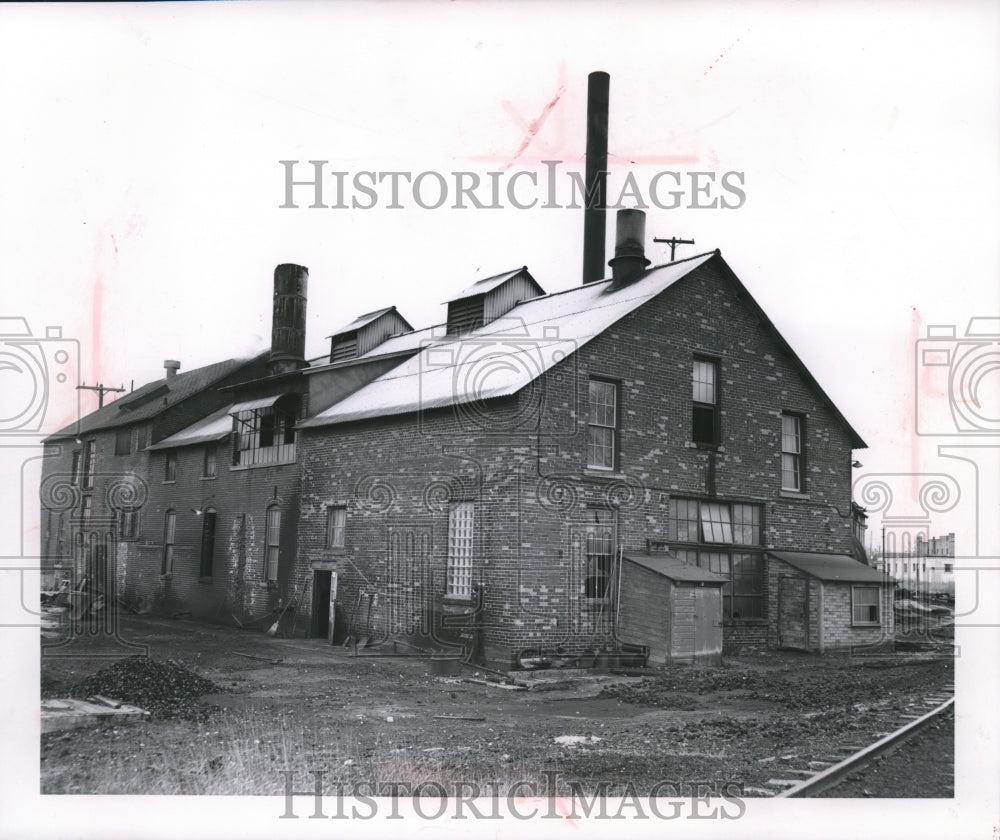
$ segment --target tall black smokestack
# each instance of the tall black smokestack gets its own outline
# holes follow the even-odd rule
[[[274,279],[272,333],[272,344],[268,366],[272,375],[305,367],[306,305],[308,268],[293,264],[281,264],[274,269]]]
[[[604,279],[605,263],[606,213],[606,186],[608,145],[609,75],[602,71],[595,71],[588,75],[587,137],[586,153],[583,275],[584,284]]]

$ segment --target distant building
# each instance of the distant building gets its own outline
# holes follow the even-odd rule
[[[949,533],[943,536],[927,538],[920,534],[915,537],[912,550],[906,551],[887,552],[885,559],[879,558],[875,565],[894,579],[900,588],[912,591],[954,595],[955,587],[954,575],[955,533]]]

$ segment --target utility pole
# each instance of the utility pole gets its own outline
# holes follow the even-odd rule
[[[76,386],[76,390],[90,390],[98,392],[99,400],[99,408],[103,408],[104,402],[104,394],[110,392],[120,393],[125,391],[124,387],[115,388],[101,384],[91,386],[83,385]]]
[[[695,244],[695,240],[688,240],[672,237],[670,238],[654,238],[654,243],[660,243],[669,245],[671,253],[670,260],[673,263],[675,256],[675,250],[677,245],[685,244]]]

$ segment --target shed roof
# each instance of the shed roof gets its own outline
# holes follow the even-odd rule
[[[696,565],[686,563],[668,553],[652,553],[637,551],[624,551],[623,558],[677,582],[684,583],[704,583],[722,586],[728,582],[727,578],[704,569]]]
[[[513,395],[605,330],[713,257],[714,252],[653,269],[628,286],[616,287],[609,281],[592,283],[522,302],[504,316],[461,336],[448,335],[425,338],[418,354],[343,400],[299,425],[303,427],[315,427],[444,407]]]
[[[820,580],[835,582],[880,583],[886,579],[882,572],[864,564],[847,555],[815,552],[769,551],[770,555],[807,574]]]
[[[234,406],[227,406],[147,448],[148,452],[219,441],[227,437],[233,428],[233,419],[231,415],[235,408]]]
[[[51,435],[47,440],[55,440],[123,426],[150,419],[182,401],[214,385],[241,367],[253,362],[254,358],[235,358],[176,374],[170,378],[164,378],[145,384],[126,395],[83,417],[78,424],[74,423]]]

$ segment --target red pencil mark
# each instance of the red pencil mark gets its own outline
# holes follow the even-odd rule
[[[525,130],[526,135],[512,157],[506,161],[502,168],[508,168],[521,157],[526,150],[536,138],[539,132],[550,116],[566,90],[566,69],[564,64],[560,69],[560,77],[554,97],[544,105],[540,114],[534,119],[529,121],[516,111],[513,104],[506,99],[501,102],[503,108],[519,127]]]
[[[742,36],[738,38],[718,55],[717,57],[702,74],[706,76],[716,65],[734,46],[740,42]]]

